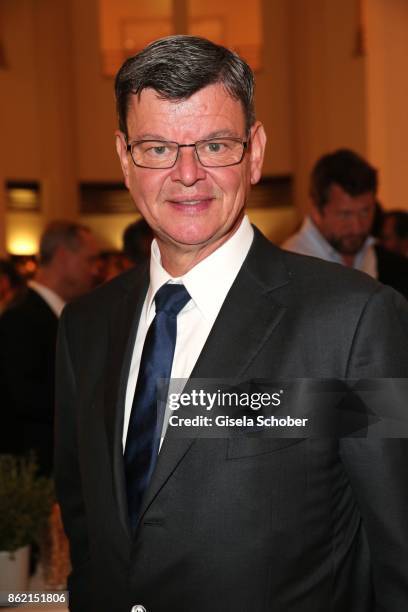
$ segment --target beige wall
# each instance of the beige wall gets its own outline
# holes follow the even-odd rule
[[[291,27],[290,33],[292,56],[291,74],[293,79],[292,100],[293,105],[292,122],[293,137],[292,141],[295,178],[295,200],[300,213],[308,207],[308,177],[312,166],[318,157],[325,153],[340,147],[349,147],[364,155],[366,146],[365,107],[365,57],[356,57],[354,53],[358,20],[357,2],[350,0],[289,0],[290,19]]]
[[[0,150],[1,185],[7,180],[38,180],[42,188],[41,212],[36,214],[8,213],[2,218],[5,225],[5,241],[7,246],[25,241],[26,246],[37,241],[39,232],[48,220],[58,217],[75,218],[77,214],[76,152],[74,102],[75,94],[71,58],[71,9],[69,0],[43,0],[36,2],[32,0],[3,0],[2,7],[3,40],[8,67],[0,72],[0,84],[2,107],[0,115],[0,128],[2,136],[2,146]]]
[[[77,151],[77,169],[79,181],[110,181],[121,180],[121,173],[114,147],[114,132],[116,128],[116,122],[113,83],[113,79],[102,75],[99,41],[98,0],[71,0],[73,20],[76,25],[73,35],[73,62],[75,77],[75,86],[77,94],[75,100]]]
[[[75,182],[75,150],[73,104],[75,98],[71,60],[71,29],[69,0],[43,0],[36,2],[32,0],[2,0],[3,37],[9,69],[0,71],[0,81],[2,108],[0,123],[2,138],[0,157],[3,178],[40,180],[44,188],[42,214],[46,219],[60,213],[73,217],[77,208]]]
[[[256,106],[258,118],[264,123],[268,139],[264,167],[265,175],[281,175],[293,173],[292,130],[293,100],[291,95],[290,34],[290,27],[288,7],[288,0],[263,0],[263,68],[256,76]]]
[[[385,208],[408,208],[408,183],[407,179],[408,159],[408,6],[407,0],[369,0],[365,6],[365,19],[367,26],[367,110],[368,142],[367,151],[370,158],[380,170],[380,198]]]

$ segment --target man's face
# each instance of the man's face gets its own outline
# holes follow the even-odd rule
[[[67,302],[87,292],[95,285],[95,281],[98,273],[98,249],[96,241],[93,235],[89,232],[81,230],[80,234],[81,242],[80,247],[76,250],[71,250],[61,246],[58,255],[60,260],[64,283],[64,296],[62,296]]]
[[[342,255],[356,255],[369,235],[372,227],[375,209],[375,197],[373,193],[368,192],[358,196],[351,196],[338,185],[334,183],[330,188],[328,202],[321,211],[313,206],[312,213],[313,221],[329,244]]]
[[[168,169],[152,169],[136,167],[126,149],[124,134],[117,133],[117,147],[126,183],[138,208],[155,233],[161,250],[163,262],[167,253],[192,253],[196,263],[216,249],[234,233],[240,223],[250,184],[256,183],[260,179],[265,142],[263,127],[258,123],[251,128],[251,144],[241,163],[235,166],[211,168],[203,167],[197,159],[194,148],[181,148],[175,166]],[[244,115],[241,103],[228,95],[221,84],[206,86],[188,99],[176,102],[160,99],[153,89],[143,90],[140,96],[133,95],[130,100],[127,120],[129,141],[149,139],[172,141],[182,144],[190,144],[200,140],[224,136],[247,140]]]

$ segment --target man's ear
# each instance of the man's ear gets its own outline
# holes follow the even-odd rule
[[[266,143],[266,135],[262,124],[258,120],[252,127],[250,133],[250,177],[252,185],[257,183],[261,178],[264,155]]]
[[[121,131],[117,130],[115,133],[116,146],[116,150],[119,158],[122,169],[123,174],[126,187],[129,188],[129,157],[127,153],[127,143],[125,135]]]

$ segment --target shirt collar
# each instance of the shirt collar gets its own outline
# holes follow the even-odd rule
[[[66,303],[61,297],[50,288],[35,281],[29,281],[28,286],[41,296],[57,317],[59,318],[64,307]]]
[[[343,263],[341,255],[338,251],[331,246],[320,232],[310,217],[306,217],[303,224],[304,231],[307,232],[322,253],[321,257],[334,262]],[[368,236],[360,249],[355,256],[353,268],[361,269],[361,263],[365,258],[368,251],[372,248],[375,243],[375,239],[371,236]]]
[[[254,232],[247,216],[245,216],[236,232],[223,244],[206,258],[201,261],[182,277],[176,278],[171,277],[161,264],[160,250],[155,239],[151,247],[150,276],[150,284],[147,296],[147,302],[146,315],[148,316],[157,290],[164,284],[168,282],[183,283],[190,295],[195,305],[210,323],[214,322],[230,288],[234,281],[245,259],[253,240]]]

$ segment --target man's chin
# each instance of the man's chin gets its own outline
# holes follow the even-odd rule
[[[365,237],[362,239],[352,239],[336,241],[336,240],[331,241],[331,245],[332,245],[334,249],[342,255],[354,256],[360,251],[364,244],[366,238]]]

